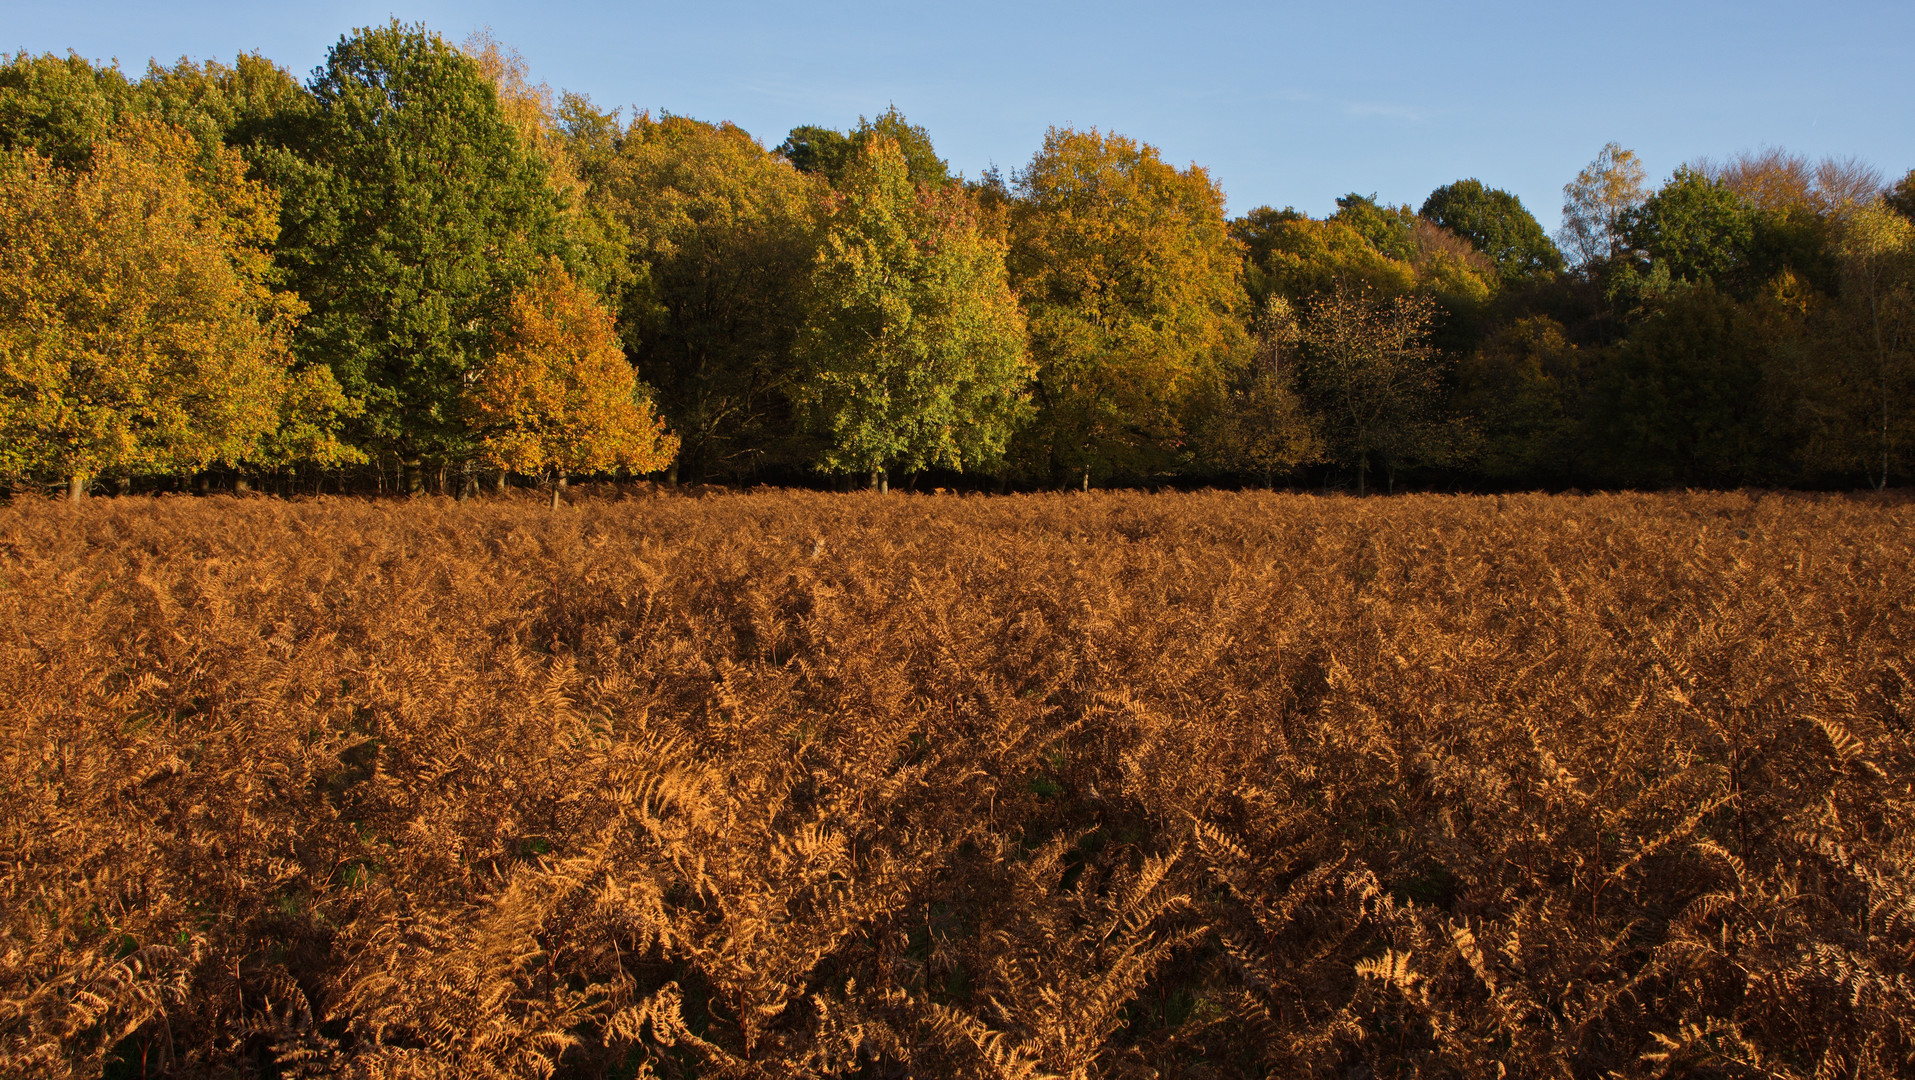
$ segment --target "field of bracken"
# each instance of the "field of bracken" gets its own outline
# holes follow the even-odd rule
[[[1915,1070],[1915,503],[1877,499],[1757,494],[1336,498],[1276,494],[931,496],[795,493],[633,498],[628,491],[550,510],[542,499],[389,502],[142,498],[0,507],[0,1073],[10,1076],[693,1077],[1890,1077]]]

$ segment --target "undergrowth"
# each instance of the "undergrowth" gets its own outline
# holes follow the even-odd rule
[[[1905,1076],[1915,1070],[1915,574],[1915,506],[1835,497],[1723,495],[1341,499],[1249,494],[933,497],[766,493],[706,498],[587,499],[553,513],[541,501],[129,499],[0,508],[0,1073],[23,1076],[682,1077]]]

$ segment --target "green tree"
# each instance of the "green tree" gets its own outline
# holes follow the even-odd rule
[[[1163,161],[1155,148],[1115,134],[1053,127],[1027,169],[1016,175],[1011,220],[1011,274],[1030,321],[1033,354],[1038,363],[1037,418],[1020,439],[1018,454],[1026,471],[1059,479],[1148,473],[1178,465],[1184,456],[1193,403],[1206,399],[1250,351],[1243,319],[1242,246],[1228,233],[1222,191],[1200,166],[1179,170]]]
[[[875,119],[860,118],[858,125],[848,134],[827,128],[807,125],[794,128],[777,152],[801,171],[821,175],[834,186],[841,182],[865,146],[878,139],[893,140],[906,162],[909,179],[914,183],[936,186],[951,181],[947,163],[937,155],[928,131],[923,126],[910,124],[893,104]]]
[[[1435,299],[1441,311],[1434,328],[1436,345],[1452,352],[1464,352],[1474,345],[1499,276],[1490,260],[1459,236],[1402,208],[1384,213],[1366,200],[1354,201],[1328,219],[1317,221],[1291,210],[1277,211],[1261,207],[1233,223],[1232,232],[1246,245],[1245,286],[1254,302],[1261,304],[1274,295],[1304,306],[1340,285],[1365,288],[1382,297],[1422,293]],[[1397,255],[1380,250],[1358,226],[1367,220],[1369,229],[1386,240]]]
[[[350,431],[359,448],[409,463],[461,461],[473,452],[459,405],[467,378],[488,354],[496,321],[509,300],[547,256],[569,254],[561,200],[548,183],[549,170],[537,151],[523,144],[478,65],[434,35],[396,22],[358,31],[338,41],[311,82],[314,112],[280,155],[266,155],[264,164],[282,188],[285,207],[279,259],[311,310],[295,345],[304,362],[326,364],[365,411]]]
[[[210,162],[213,152],[223,146],[250,150],[259,141],[283,139],[292,120],[309,110],[310,97],[290,74],[257,54],[242,54],[231,67],[213,60],[199,65],[183,59],[169,68],[150,62],[145,77],[131,82],[115,67],[96,67],[77,57],[30,56],[22,52],[0,66],[0,146],[13,149],[34,148],[64,167],[84,167],[93,145],[106,140],[120,121],[134,116],[157,120],[189,132]]]
[[[1375,194],[1366,197],[1354,192],[1337,199],[1338,210],[1328,220],[1347,225],[1361,235],[1386,257],[1401,261],[1409,261],[1415,250],[1413,234],[1416,216],[1408,206],[1385,206],[1377,202]]]
[[[1493,260],[1504,283],[1511,284],[1560,272],[1565,263],[1561,252],[1514,194],[1488,187],[1472,177],[1435,189],[1422,205],[1418,215],[1468,240],[1473,246]]]
[[[345,404],[325,371],[291,374],[286,340],[302,305],[290,294],[273,290],[269,248],[277,227],[274,194],[244,177],[245,164],[234,151],[218,151],[209,163],[186,131],[148,120],[128,119],[89,151],[84,170],[63,169],[33,150],[6,152],[0,163],[0,448],[0,470],[40,479],[64,477],[74,498],[84,494],[93,478],[204,469],[214,463],[273,462],[282,455],[324,460],[341,456],[328,422]]]
[[[604,204],[631,237],[631,256],[638,270],[621,302],[621,319],[632,356],[645,380],[658,389],[660,407],[682,440],[682,468],[695,478],[745,474],[762,465],[796,464],[790,401],[797,368],[793,352],[816,245],[822,184],[768,153],[744,131],[730,124],[713,125],[679,117],[639,117],[622,136],[600,172],[599,191]]]
[[[97,67],[73,53],[63,58],[47,54],[36,56],[23,52],[9,56],[0,67],[0,151],[35,150],[62,168],[82,168],[89,162],[94,145],[107,142],[136,95],[130,82],[117,67]]]
[[[241,54],[230,67],[215,60],[197,64],[183,59],[168,69],[154,63],[135,88],[137,107],[142,113],[187,130],[205,147],[226,146],[243,150],[251,161],[262,147],[282,143],[312,111],[312,97],[289,72],[257,54]]]
[[[589,197],[588,164],[582,156],[593,153],[590,142],[575,136],[568,124],[582,121],[592,111],[589,100],[573,94],[564,105],[547,84],[533,83],[524,57],[484,29],[469,36],[460,48],[493,86],[504,118],[518,136],[521,146],[535,153],[546,167],[546,182],[559,199],[562,225],[579,280],[611,302],[631,285],[633,276],[627,253],[629,235],[603,201]]]
[[[1620,219],[1621,239],[1631,254],[1633,274],[1625,282],[1653,288],[1653,282],[1685,283],[1712,282],[1726,290],[1745,295],[1759,274],[1750,261],[1756,233],[1755,208],[1724,184],[1686,166],[1678,169],[1669,182],[1639,205],[1625,212]]]
[[[995,462],[1025,411],[1031,370],[1026,360],[1023,319],[1005,276],[1003,245],[980,229],[978,209],[962,187],[916,185],[897,142],[879,137],[862,146],[827,213],[810,296],[810,315],[799,347],[804,376],[796,391],[810,422],[829,442],[818,463],[825,471],[868,476],[873,488],[884,489],[889,469],[974,468]]]
[[[840,130],[813,125],[802,125],[792,129],[776,152],[787,160],[799,171],[824,177],[829,182],[834,182],[844,174],[855,154],[850,137]]]

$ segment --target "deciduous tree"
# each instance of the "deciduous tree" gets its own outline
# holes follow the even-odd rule
[[[891,139],[907,162],[907,174],[913,183],[937,186],[951,181],[947,163],[937,155],[928,131],[923,126],[912,124],[892,105],[874,119],[861,118],[849,134],[811,124],[794,128],[777,152],[801,171],[821,175],[834,186],[840,183],[864,147],[876,139]]]
[[[1315,418],[1311,416],[1297,388],[1297,346],[1301,333],[1294,306],[1284,297],[1273,295],[1266,302],[1256,324],[1256,351],[1251,360],[1220,386],[1217,398],[1202,409],[1197,440],[1204,465],[1258,477],[1266,489],[1272,486],[1275,477],[1320,459],[1323,447]]]
[[[1487,477],[1503,484],[1562,483],[1574,473],[1577,427],[1582,405],[1583,356],[1558,322],[1545,316],[1527,316],[1498,328],[1458,363],[1455,404],[1469,419],[1479,438],[1473,465]]]
[[[1156,148],[1119,135],[1054,127],[1028,167],[1015,176],[1010,273],[1030,319],[1032,350],[1038,365],[1037,418],[1021,442],[1020,459],[1029,472],[1061,479],[1145,474],[1177,465],[1185,450],[1190,405],[1196,395],[1209,393],[1248,353],[1249,338],[1243,321],[1242,248],[1228,233],[1222,190],[1200,166],[1180,170],[1163,161]]]
[[[1625,340],[1607,350],[1593,366],[1588,423],[1588,471],[1601,483],[1653,487],[1751,484],[1770,480],[1780,465],[1769,422],[1774,411],[1760,324],[1750,311],[1707,281],[1660,297]]]
[[[1346,221],[1313,219],[1292,209],[1278,210],[1262,206],[1232,223],[1232,234],[1245,245],[1245,283],[1250,296],[1258,305],[1274,294],[1297,303],[1333,289],[1339,283],[1366,286],[1382,295],[1398,295],[1415,289],[1415,268],[1380,251],[1360,232]]]
[[[704,123],[683,117],[642,115],[620,134],[596,181],[597,196],[629,235],[635,271],[621,299],[620,326],[641,376],[658,390],[660,408],[683,441],[680,468],[696,478],[744,476],[765,465],[798,465],[790,401],[797,372],[793,351],[816,245],[823,183],[792,168],[734,125]]]
[[[829,442],[818,463],[825,471],[867,476],[881,489],[891,468],[976,468],[1000,458],[1011,432],[1025,414],[1030,370],[1025,353],[1024,322],[1005,276],[1003,245],[980,228],[978,208],[962,187],[914,185],[899,144],[882,136],[864,144],[830,204],[814,271],[807,325],[799,347],[805,378],[796,391],[811,424]]]
[[[1908,404],[1915,396],[1915,223],[1880,204],[1859,209],[1840,226],[1834,246],[1841,273],[1839,301],[1824,315],[1825,334],[1810,352],[1806,403],[1811,425],[1805,451],[1812,462],[1827,469],[1862,473],[1873,487],[1884,488],[1893,474],[1907,471],[1915,438],[1915,421]]]
[[[1579,268],[1594,269],[1621,252],[1623,215],[1644,201],[1646,174],[1636,154],[1611,141],[1564,189],[1563,222],[1558,242]]]
[[[1336,199],[1338,209],[1328,220],[1348,225],[1365,238],[1385,257],[1408,262],[1416,249],[1412,235],[1417,218],[1407,205],[1389,206],[1378,203],[1375,194],[1365,196],[1352,192]]]
[[[511,471],[533,475],[553,471],[555,504],[559,479],[569,472],[598,472],[623,469],[642,474],[663,469],[677,450],[677,439],[666,432],[619,346],[612,317],[592,291],[577,283],[558,260],[552,259],[513,298],[488,356],[466,394],[466,408],[484,460]]]
[[[628,235],[603,201],[591,198],[585,173],[592,167],[581,156],[591,152],[588,140],[576,138],[568,126],[568,114],[575,122],[591,111],[589,100],[575,95],[564,101],[545,83],[533,83],[525,58],[486,29],[472,34],[459,46],[493,86],[504,118],[518,136],[521,146],[535,153],[546,167],[546,181],[559,200],[562,221],[578,279],[613,302],[631,282],[633,272],[627,261]]]
[[[1326,449],[1334,461],[1356,471],[1359,495],[1366,492],[1369,471],[1379,459],[1393,471],[1397,465],[1442,459],[1453,443],[1437,411],[1443,382],[1442,360],[1428,342],[1437,304],[1426,295],[1380,296],[1360,286],[1339,285],[1310,305],[1302,321],[1300,336],[1305,394],[1321,419]]]
[[[0,67],[0,149],[15,151],[33,149],[63,168],[85,167],[94,146],[107,141],[135,96],[133,86],[117,66],[95,66],[74,53],[62,58],[47,54],[36,56],[22,52],[5,57]]]
[[[314,114],[270,170],[283,189],[286,208],[279,258],[302,298],[313,308],[295,345],[304,361],[329,365],[346,391],[365,407],[351,434],[358,447],[408,462],[461,460],[473,451],[459,405],[467,374],[484,361],[505,304],[547,257],[569,251],[560,198],[548,183],[549,169],[536,150],[523,144],[478,65],[433,34],[395,22],[357,31],[338,41],[313,79]]]
[[[1686,166],[1679,169],[1662,188],[1620,217],[1621,240],[1634,260],[1631,267],[1638,277],[1674,283],[1714,282],[1728,291],[1742,291],[1756,283],[1749,279],[1758,272],[1749,264],[1756,234],[1754,206],[1724,184]]]
[[[264,186],[246,179],[238,153],[218,150],[209,162],[185,131],[152,121],[128,120],[90,150],[84,170],[63,169],[34,150],[9,152],[0,164],[0,430],[6,471],[38,478],[66,477],[73,496],[83,495],[93,477],[204,469],[213,464],[270,461],[278,454],[337,458],[328,420],[344,406],[325,369],[290,374],[287,339],[302,306],[295,296],[274,289],[269,248],[277,228],[277,202]]]
[[[1890,209],[1908,219],[1915,220],[1915,169],[1910,171],[1884,193],[1884,203]]]
[[[1565,263],[1561,252],[1513,193],[1488,187],[1473,177],[1435,189],[1419,209],[1420,216],[1462,237],[1493,260],[1504,283],[1514,284],[1539,276],[1560,272]]]
[[[1693,169],[1733,191],[1759,210],[1782,213],[1799,207],[1819,216],[1834,216],[1872,201],[1883,189],[1881,172],[1855,159],[1825,158],[1816,163],[1804,155],[1773,147],[1739,153],[1721,163],[1703,159]]]

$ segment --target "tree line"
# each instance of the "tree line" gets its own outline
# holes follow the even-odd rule
[[[1221,186],[1200,166],[1175,167],[1152,146],[1111,132],[1054,127],[1022,169],[953,176],[926,131],[892,108],[847,130],[802,125],[773,149],[731,124],[612,110],[533,82],[520,56],[485,33],[458,44],[398,21],[344,35],[304,83],[263,57],[149,67],[140,78],[72,56],[16,54],[0,65],[0,478],[14,489],[192,486],[475,492],[484,484],[605,473],[703,481],[868,483],[928,475],[1021,486],[1196,482],[1534,486],[1888,485],[1907,479],[1915,440],[1915,170],[1891,186],[1869,166],[1768,150],[1686,165],[1653,188],[1635,154],[1613,143],[1565,187],[1563,228],[1552,238],[1514,196],[1469,178],[1436,189],[1415,209],[1352,193],[1326,218],[1266,206],[1229,219]]]

